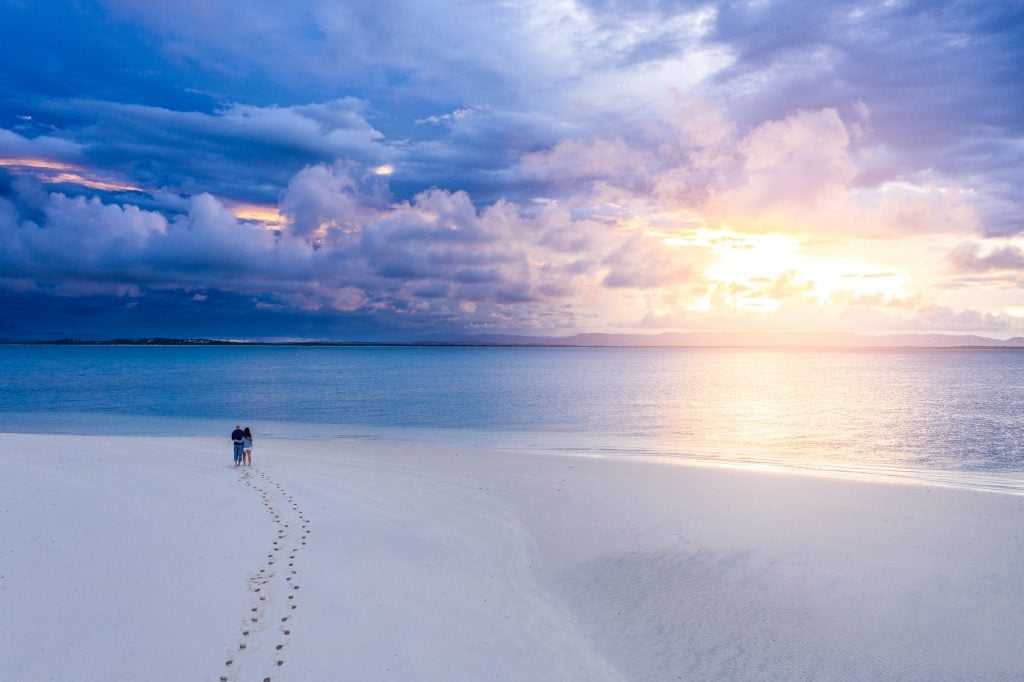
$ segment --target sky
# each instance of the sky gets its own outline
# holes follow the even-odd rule
[[[8,0],[0,5],[0,338],[206,337],[236,339],[408,340],[455,334],[505,333],[539,335],[729,331],[969,332],[1004,338],[1024,332],[1024,1],[916,2],[586,0],[418,1],[112,0]]]

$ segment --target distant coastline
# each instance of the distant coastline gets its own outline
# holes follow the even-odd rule
[[[655,335],[587,333],[564,337],[513,335],[438,335],[427,338],[404,340],[346,341],[324,340],[248,340],[154,337],[98,339],[63,338],[53,339],[0,339],[0,345],[71,346],[270,346],[293,347],[521,347],[642,348],[745,348],[870,349],[928,348],[935,349],[1024,349],[1024,336],[1004,340],[975,335],[927,334],[906,334],[872,335],[836,332],[832,333],[729,333],[697,332],[693,333],[668,333]]]

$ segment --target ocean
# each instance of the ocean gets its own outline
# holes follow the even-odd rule
[[[414,438],[471,446],[561,451],[598,456],[643,456],[744,466],[760,466],[842,473],[882,473],[938,481],[975,476],[1014,486],[1024,473],[1024,352],[1009,350],[832,350],[627,348],[163,346],[0,346],[0,432],[226,436],[237,421],[252,426],[257,434],[289,438]]]

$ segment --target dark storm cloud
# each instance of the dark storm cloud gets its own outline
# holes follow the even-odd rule
[[[166,188],[185,193],[211,192],[223,197],[275,203],[283,187],[305,164],[345,157],[369,164],[382,163],[393,156],[380,135],[364,118],[364,103],[348,98],[319,104],[288,107],[263,107],[231,105],[210,113],[175,111],[161,108],[94,101],[50,102],[45,108],[52,112],[70,108],[88,122],[64,133],[83,149],[83,163],[112,170],[147,189]]]

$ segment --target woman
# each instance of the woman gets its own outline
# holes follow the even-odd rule
[[[249,427],[245,427],[243,441],[243,451],[244,465],[251,466],[251,462],[253,445],[253,436]]]

